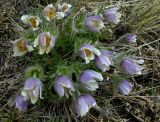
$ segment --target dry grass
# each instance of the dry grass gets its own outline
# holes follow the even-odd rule
[[[27,1],[17,0],[2,0],[0,3],[0,69],[0,120],[3,121],[42,121],[56,122],[71,121],[73,120],[79,122],[79,121],[86,122],[99,122],[116,121],[121,122],[125,121],[134,122],[148,122],[153,121],[157,122],[160,121],[160,96],[159,98],[160,92],[160,43],[159,39],[160,31],[159,33],[160,21],[160,0],[154,0],[151,2],[148,0],[142,1],[146,4],[139,2],[131,2],[133,6],[129,9],[132,9],[132,12],[128,13],[126,20],[122,26],[121,24],[121,28],[116,28],[114,33],[116,34],[121,30],[125,31],[127,27],[127,31],[135,32],[139,38],[139,46],[134,52],[139,55],[139,57],[145,59],[145,69],[142,76],[132,78],[135,86],[134,91],[128,96],[121,96],[117,94],[114,96],[108,96],[110,95],[109,91],[112,91],[112,84],[105,84],[95,97],[98,103],[103,109],[92,109],[90,113],[88,113],[86,117],[81,119],[74,116],[74,112],[69,108],[69,103],[49,104],[45,104],[45,106],[41,108],[37,108],[33,106],[27,112],[23,113],[17,113],[13,106],[13,99],[18,92],[22,85],[23,75],[29,61],[29,55],[25,57],[21,58],[12,58],[12,45],[10,42],[16,39],[18,35],[15,29],[15,22],[19,23],[19,17],[27,11],[28,7],[34,6],[37,3],[42,4],[46,4],[46,1],[34,0],[34,2],[31,0]],[[100,2],[93,0],[88,3],[84,0],[79,2],[89,7],[89,4],[99,4]],[[126,2],[123,7],[124,7],[124,11],[129,11],[125,7],[130,5],[130,2]]]

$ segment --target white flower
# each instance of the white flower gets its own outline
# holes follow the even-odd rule
[[[28,52],[29,52],[33,51],[33,47],[31,46],[29,41],[23,38],[22,38],[15,40],[13,43],[14,47],[13,48],[13,52],[14,52],[13,56],[21,56],[27,53]]]
[[[25,24],[29,24],[32,28],[34,30],[40,29],[38,27],[41,22],[40,18],[36,16],[24,15],[21,17],[21,19]]]
[[[66,3],[61,4],[63,5],[58,5],[58,12],[56,12],[56,17],[57,19],[61,19],[69,15],[70,13],[70,11],[71,5]]]
[[[50,4],[46,6],[43,10],[43,14],[46,20],[50,21],[50,20],[54,19],[56,15],[55,8],[52,4]]]
[[[55,44],[56,38],[48,32],[43,32],[45,33],[41,33],[35,40],[34,43],[34,47],[38,46],[39,44],[39,54],[44,54],[46,52],[48,54],[54,46]]]
[[[80,56],[85,60],[86,64],[90,63],[91,60],[94,60],[96,54],[98,57],[101,53],[98,49],[91,45],[87,44],[82,44],[80,47],[79,52]]]

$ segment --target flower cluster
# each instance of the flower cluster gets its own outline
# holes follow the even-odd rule
[[[44,54],[46,52],[48,54],[54,46],[56,39],[56,37],[49,32],[43,32],[39,34],[36,39],[35,39],[33,44],[30,43],[30,40],[28,40],[25,38],[24,37],[14,41],[14,51],[13,49],[14,55],[12,56],[21,56],[28,52],[34,51],[33,46],[35,47],[39,46],[39,54]],[[61,19],[67,17],[70,13],[70,11],[71,5],[66,3],[61,4],[63,5],[58,5],[57,11],[56,8],[51,4],[47,5],[43,10],[42,13],[45,19],[49,21],[51,21],[53,19]],[[39,29],[41,28],[39,27],[42,22],[42,19],[39,18],[41,17],[29,15],[23,15],[21,18],[22,22],[28,25],[35,31]]]
[[[103,46],[97,46],[96,43],[90,42],[83,42],[78,45],[79,49],[74,49],[79,52],[77,57],[73,61],[77,60],[80,56],[84,61],[85,63],[78,61],[86,68],[79,68],[78,71],[74,70],[77,78],[72,78],[72,69],[69,73],[62,70],[56,69],[57,66],[48,65],[45,70],[47,75],[51,72],[52,77],[46,75],[46,79],[51,79],[54,75],[54,80],[52,80],[54,87],[54,91],[51,92],[57,93],[59,98],[65,97],[66,98],[72,97],[74,101],[74,105],[78,115],[82,116],[86,115],[90,108],[98,106],[95,100],[89,93],[95,91],[100,88],[99,82],[106,82],[105,77],[103,76],[105,72],[109,72],[111,68],[122,71],[122,74],[131,75],[140,75],[143,68],[141,65],[144,63],[144,59],[137,60],[128,56],[126,57],[116,59],[118,52],[113,49],[108,49]],[[55,56],[49,55],[54,46],[58,45],[57,47],[58,51],[54,50],[56,52],[61,51],[60,49],[68,44],[72,45],[73,48],[75,45],[69,42],[65,45],[59,45],[62,43],[57,44],[59,40],[57,39],[62,39],[56,35],[46,27],[47,29],[42,28],[40,24],[44,25],[46,23],[51,26],[57,22],[53,21],[68,17],[71,12],[71,4],[64,3],[57,6],[57,7],[50,4],[43,8],[42,12],[41,10],[42,17],[38,16],[30,15],[23,15],[21,18],[22,21],[30,27],[34,34],[33,34],[35,38],[30,39],[23,37],[17,40],[13,43],[14,47],[13,51],[15,56],[21,56],[27,53],[37,49],[38,47],[38,54],[42,55],[41,59],[45,53],[46,55],[45,60],[42,60],[41,65],[43,61],[47,61],[46,65],[53,62],[61,56],[58,55],[58,58],[52,58]],[[21,111],[26,110],[29,102],[35,104],[39,98],[43,100],[42,94],[42,80],[38,73],[36,74],[34,68],[32,75],[28,78],[26,80],[20,94],[15,98],[16,107]],[[98,14],[85,17],[84,22],[84,26],[88,31],[96,33],[100,33],[101,29],[106,28],[105,24],[117,24],[120,22],[121,16],[120,12],[117,11],[120,10],[116,7],[114,7],[104,10],[103,14]],[[121,79],[123,80],[118,80],[118,86],[117,88],[120,94],[127,95],[131,92],[133,88],[133,84],[129,82],[126,78]],[[136,35],[132,33],[127,33],[119,38],[117,42],[126,42],[130,44],[132,43],[136,43]],[[114,73],[110,73],[109,77],[112,82],[116,82],[110,76],[115,75]],[[59,22],[60,28],[58,25],[60,31],[63,24]],[[72,63],[67,63],[68,59],[66,64],[74,63],[71,60],[68,61]],[[54,70],[48,71],[54,67]],[[61,62],[59,60],[55,63]],[[120,66],[120,69],[116,68]],[[101,71],[95,71],[99,69]]]
[[[104,19],[100,16],[101,15],[96,15],[87,17],[84,22],[85,24],[85,26],[89,31],[94,32],[101,32],[99,31],[105,27],[104,24],[105,21],[107,24],[118,24],[120,21],[121,15],[118,11],[117,13],[118,8],[116,7],[112,7],[114,8],[110,8],[106,10],[105,10],[103,15]],[[104,22],[102,21],[104,20]]]

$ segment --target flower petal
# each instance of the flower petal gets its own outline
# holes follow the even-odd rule
[[[39,45],[39,41],[40,37],[38,36],[34,41],[34,47],[35,47]]]
[[[93,70],[87,70],[83,71],[80,75],[80,82],[83,83],[88,82],[92,80],[97,80],[102,81],[103,79],[102,75],[99,73]]]
[[[26,25],[28,22],[29,15],[23,15],[21,18],[21,19]]]
[[[87,94],[84,95],[84,100],[85,100],[89,107],[90,108],[96,106],[96,102],[93,97]]]
[[[52,47],[50,48],[54,47],[56,40],[56,38],[55,37],[51,35],[50,47]]]
[[[119,92],[123,95],[127,95],[131,92],[133,85],[129,82],[126,80],[122,80],[124,81],[121,81],[118,87],[119,88]]]
[[[64,96],[64,88],[56,82],[54,83],[54,87],[55,91],[60,95],[58,96],[62,96],[60,97]]]
[[[46,49],[46,47],[39,46],[39,52],[37,52],[41,55],[45,53]]]
[[[29,91],[29,95],[31,100],[31,103],[34,104],[37,102],[38,98],[39,97],[34,96],[32,91]]]
[[[107,70],[109,70],[109,66],[112,64],[110,60],[107,56],[101,55],[100,56],[96,56],[96,63],[97,67],[103,71],[104,72]]]
[[[17,96],[16,99],[16,108],[17,108],[21,111],[25,111],[27,109],[27,105],[28,105],[27,101],[25,101],[23,96],[19,95],[21,96]]]
[[[123,69],[125,72],[126,73],[132,75],[137,74],[141,74],[141,70],[143,70],[143,67],[139,65],[135,62],[133,62],[135,61],[128,58],[126,58],[122,60],[121,65]]]
[[[25,101],[29,100],[29,95],[28,90],[22,89],[21,94],[23,96]]]
[[[14,54],[13,55],[14,57],[19,56],[21,56],[27,53],[27,51],[18,51],[20,50],[16,47],[14,47],[13,50]]]
[[[35,78],[28,78],[25,82],[24,89],[31,90],[33,90],[35,86],[39,84],[39,80]]]
[[[45,33],[42,33],[40,36],[40,43],[42,46],[46,46],[46,37]]]
[[[61,19],[65,17],[65,14],[62,12],[56,12],[56,17],[57,19]]]
[[[83,97],[84,96],[80,96],[79,98],[78,96],[76,103],[74,104],[76,104],[75,108],[76,106],[76,110],[78,114],[78,115],[82,116],[86,115],[86,114],[89,110],[88,106],[86,102]]]
[[[90,80],[89,82],[84,83],[86,88],[89,90],[93,91],[97,89],[98,87],[99,89],[99,87],[98,83],[94,80]]]

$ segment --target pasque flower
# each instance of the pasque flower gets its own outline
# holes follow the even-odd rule
[[[109,70],[110,65],[113,65],[113,62],[111,56],[113,55],[113,51],[105,50],[101,50],[100,53],[101,51],[101,55],[97,56],[96,57],[96,64],[98,68],[102,70],[102,72],[106,72],[104,71]]]
[[[56,13],[56,17],[57,19],[61,19],[68,16],[70,13],[70,11],[71,5],[66,3],[63,3],[61,6],[59,3],[58,7],[58,11]]]
[[[39,44],[39,54],[44,54],[46,52],[48,54],[54,46],[55,44],[56,38],[52,35],[50,35],[52,34],[48,32],[44,32],[42,33],[35,39],[34,43],[34,47],[38,46]]]
[[[70,95],[72,95],[71,91],[75,91],[75,90],[73,86],[72,81],[70,79],[63,75],[61,75],[57,77],[54,83],[54,88],[55,90],[59,95],[61,97],[65,95],[68,96],[68,91]]]
[[[115,23],[116,24],[120,22],[121,15],[118,11],[117,13],[118,8],[116,7],[112,8],[110,8],[104,11],[104,17],[106,22],[111,23]]]
[[[18,96],[17,96],[15,100],[16,105],[17,106],[15,107],[21,111],[25,111],[27,108],[28,103],[25,99],[24,96],[20,95]]]
[[[47,5],[43,10],[43,14],[46,20],[50,21],[56,17],[56,11],[55,7],[51,4]]]
[[[93,70],[87,70],[83,71],[80,75],[80,81],[83,85],[84,83],[84,86],[88,89],[92,91],[98,89],[96,88],[100,88],[99,87],[97,83],[97,80],[100,81],[104,80],[103,79],[102,75],[99,73]]]
[[[13,43],[13,52],[14,52],[13,56],[21,56],[27,53],[28,52],[29,52],[33,51],[33,47],[31,45],[29,41],[24,38],[22,38],[15,40]]]
[[[132,75],[137,74],[141,75],[141,70],[143,70],[143,67],[138,64],[143,64],[144,62],[144,60],[135,60],[128,58],[124,58],[121,62],[121,66],[125,73]]]
[[[95,106],[96,106],[96,102],[93,97],[87,94],[86,94],[79,96],[75,102],[75,106],[77,113],[79,116],[83,116],[86,115],[86,114],[89,110],[91,108]]]
[[[105,27],[100,15],[93,15],[95,16],[90,16],[85,19],[84,24],[87,29],[92,32],[100,32],[101,29]]]
[[[136,35],[131,33],[128,33],[122,36],[118,39],[120,41],[132,43],[136,43]]]
[[[36,16],[24,15],[21,17],[21,19],[25,24],[29,24],[32,28],[33,30],[37,30],[39,25],[41,22],[40,18]]]
[[[131,91],[133,87],[133,84],[132,84],[126,80],[122,80],[119,84],[118,88],[119,92],[123,95],[128,95]]]
[[[98,56],[101,54],[99,50],[93,46],[88,44],[83,44],[80,46],[79,53],[80,55],[85,61],[87,65],[91,60],[94,60],[96,54]]]
[[[24,87],[21,93],[22,97],[23,95],[28,101],[30,99],[32,104],[35,104],[40,96],[41,100],[42,98],[42,82],[37,78],[32,77],[32,78],[27,79],[25,82]]]

